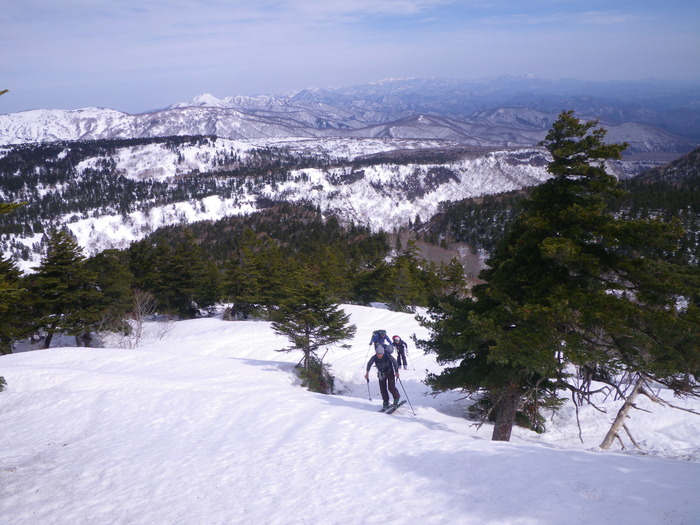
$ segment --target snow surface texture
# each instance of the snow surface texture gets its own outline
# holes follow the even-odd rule
[[[54,348],[0,356],[0,372],[9,385],[0,395],[0,514],[5,525],[88,524],[385,524],[546,525],[583,524],[688,525],[700,523],[700,416],[638,402],[652,413],[634,411],[628,425],[644,451],[602,452],[597,448],[621,403],[610,399],[605,404],[607,415],[585,406],[581,411],[584,443],[579,442],[573,409],[568,408],[549,422],[549,431],[541,436],[517,427],[510,443],[490,441],[491,425],[478,428],[463,416],[469,402],[456,392],[430,396],[422,382],[426,370],[440,371],[432,356],[423,356],[409,344],[409,370],[402,371],[399,390],[411,400],[391,416],[376,412],[381,403],[374,371],[370,372],[370,402],[364,375],[372,329],[382,328],[407,340],[411,334],[426,335],[411,315],[358,306],[343,306],[359,329],[350,350],[331,349],[325,359],[332,365],[341,394],[329,396],[309,392],[299,386],[292,371],[301,354],[274,352],[288,342],[273,333],[268,322],[227,322],[214,318],[173,323],[169,331],[159,330],[159,322],[148,325],[153,335],[136,349],[121,349],[116,340],[107,348]],[[700,402],[674,402],[698,410]]]

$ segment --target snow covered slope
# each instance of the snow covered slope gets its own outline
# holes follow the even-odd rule
[[[621,402],[609,398],[603,404],[608,413],[582,406],[582,443],[579,439],[575,413],[570,406],[548,423],[548,432],[541,435],[516,427],[511,442],[490,442],[491,424],[479,428],[463,417],[470,402],[455,392],[429,396],[422,381],[426,371],[440,371],[433,358],[409,348],[409,369],[401,372],[400,392],[411,401],[390,417],[377,412],[380,402],[374,371],[369,386],[363,379],[371,330],[380,327],[405,337],[425,334],[411,315],[355,306],[343,306],[359,329],[349,350],[332,349],[326,357],[336,376],[340,395],[313,394],[298,386],[292,369],[301,356],[275,352],[288,342],[274,334],[267,322],[225,322],[215,318],[175,323],[165,334],[153,324],[150,338],[138,349],[121,349],[116,340],[107,348],[54,348],[0,356],[0,371],[9,385],[0,395],[0,443],[0,512],[4,523],[15,525],[117,524],[121,525],[257,523],[271,525],[387,524],[542,525],[587,524],[696,525],[700,510],[697,487],[700,476],[700,418],[690,413],[639,404],[652,412],[635,411],[627,425],[644,450],[602,452],[597,448]],[[699,410],[697,400],[682,405]]]

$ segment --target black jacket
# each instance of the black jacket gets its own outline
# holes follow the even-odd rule
[[[382,359],[377,358],[376,354],[370,358],[367,364],[367,371],[368,373],[373,364],[376,365],[377,369],[380,374],[386,375],[389,373],[399,372],[398,364],[395,358],[391,355],[385,353]]]
[[[407,344],[405,341],[401,340],[397,343],[392,341],[392,346],[396,349],[398,353],[400,353],[407,350]]]

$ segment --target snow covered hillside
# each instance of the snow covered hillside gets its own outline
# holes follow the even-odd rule
[[[166,331],[151,323],[151,336],[140,348],[123,349],[115,339],[105,348],[54,348],[0,356],[0,372],[9,385],[0,395],[0,513],[3,523],[15,525],[138,524],[372,524],[558,525],[571,524],[691,525],[699,523],[700,416],[641,403],[650,413],[635,411],[627,424],[644,450],[602,452],[597,448],[620,403],[610,398],[605,403],[606,415],[586,406],[580,410],[583,444],[579,439],[573,407],[567,407],[549,423],[543,436],[516,427],[512,442],[490,442],[491,425],[478,428],[463,417],[469,402],[457,393],[426,396],[425,370],[439,371],[434,359],[409,347],[409,370],[402,371],[399,391],[411,401],[392,415],[377,413],[380,403],[374,371],[368,388],[363,378],[372,329],[383,328],[408,340],[410,334],[426,335],[411,315],[348,305],[343,307],[359,329],[350,350],[332,349],[326,357],[337,378],[338,395],[328,396],[308,392],[297,385],[292,370],[301,355],[274,352],[288,343],[273,333],[268,322],[225,322],[217,318],[177,322]],[[674,403],[699,410],[699,401]]]
[[[35,142],[140,138],[191,135],[212,135],[233,139],[250,139],[296,137],[317,138],[415,138],[455,140],[463,144],[499,147],[532,147],[544,138],[546,131],[562,110],[570,109],[586,120],[598,120],[614,134],[624,136],[630,147],[627,153],[686,152],[696,147],[699,134],[697,112],[693,107],[698,95],[697,85],[677,86],[643,82],[593,84],[569,79],[565,81],[503,76],[479,81],[463,81],[435,78],[389,79],[362,85],[304,89],[286,94],[264,95],[258,97],[230,96],[221,99],[207,93],[194,97],[192,101],[170,104],[167,108],[136,114],[128,114],[110,109],[93,107],[73,110],[40,109],[0,115],[0,145]]]
[[[38,264],[41,254],[40,242],[46,230],[59,224],[69,226],[88,256],[109,248],[124,248],[162,226],[221,218],[256,211],[261,200],[310,203],[345,220],[387,231],[405,226],[417,217],[426,222],[438,211],[440,203],[519,189],[538,184],[549,178],[546,152],[539,148],[495,150],[466,147],[443,141],[385,139],[315,140],[290,139],[245,141],[202,137],[178,142],[107,143],[103,148],[95,143],[94,152],[77,154],[80,143],[69,143],[57,148],[49,159],[23,169],[47,174],[45,182],[40,174],[36,185],[26,183],[27,174],[7,172],[5,184],[0,186],[0,194],[5,200],[30,203],[18,213],[29,213],[50,198],[59,200],[62,213],[53,217],[28,215],[21,223],[46,222],[43,228],[24,233],[3,234],[0,247],[6,257],[12,257],[25,272]],[[312,167],[287,169],[282,176],[271,173],[263,162],[271,166],[278,159],[301,159]],[[69,166],[71,173],[58,183],[50,170],[67,155],[75,155],[77,160]],[[128,194],[136,184],[150,188],[158,184],[157,191],[144,191],[144,199]],[[0,151],[0,158],[13,155],[11,147]],[[114,193],[113,201],[102,196]]]

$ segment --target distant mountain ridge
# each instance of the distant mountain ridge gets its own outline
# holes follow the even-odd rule
[[[439,139],[474,145],[494,147],[529,147],[540,141],[561,110],[573,108],[582,119],[599,119],[609,132],[609,140],[630,142],[628,153],[686,153],[700,143],[700,91],[697,87],[654,83],[589,83],[577,81],[551,81],[529,77],[499,77],[480,81],[433,79],[389,80],[357,86],[303,90],[287,94],[253,97],[231,96],[220,99],[210,94],[199,95],[189,102],[176,103],[164,109],[132,115],[110,109],[88,108],[77,110],[33,110],[0,116],[0,145],[33,142],[142,138],[173,136],[208,135],[240,140],[269,138],[349,138]]]

